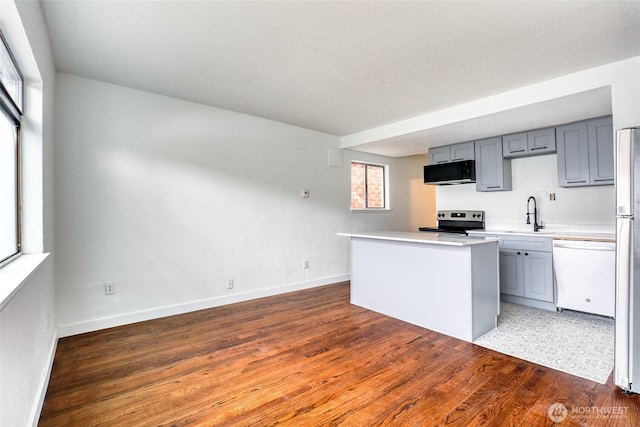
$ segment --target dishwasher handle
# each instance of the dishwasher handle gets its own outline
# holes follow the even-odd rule
[[[580,250],[588,250],[609,251],[615,251],[615,245],[580,245],[560,243],[554,243],[553,246],[555,248],[571,249]]]

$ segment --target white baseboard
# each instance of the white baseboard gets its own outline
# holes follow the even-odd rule
[[[48,356],[48,363],[47,370],[44,372],[39,384],[39,398],[34,403],[34,407],[32,411],[30,426],[37,427],[43,407],[53,366],[59,336],[57,330],[53,335],[53,337]]]
[[[59,326],[59,337],[65,337],[123,325],[185,313],[249,300],[327,285],[350,280],[350,274],[344,274],[314,280],[285,285],[285,286],[262,289],[241,293],[237,293],[227,296],[218,297],[170,306],[161,307],[153,309],[83,322]]]

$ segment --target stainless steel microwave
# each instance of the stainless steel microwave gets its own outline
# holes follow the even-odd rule
[[[475,170],[475,164],[474,160],[466,160],[457,162],[443,163],[424,166],[424,184],[447,185],[454,184],[475,183],[476,179]]]

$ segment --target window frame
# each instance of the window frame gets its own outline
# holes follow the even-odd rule
[[[352,160],[350,163],[350,176],[351,178],[351,172],[354,164],[365,165],[365,175],[364,179],[365,189],[364,201],[365,207],[361,208],[353,208],[353,198],[350,196],[350,210],[354,212],[373,212],[390,211],[390,204],[389,165],[379,163],[356,160]],[[368,179],[367,170],[368,166],[377,167],[382,168],[383,177],[382,178],[382,193],[383,207],[369,207]],[[353,183],[350,177],[350,191],[353,189]]]
[[[0,260],[0,268],[14,260],[22,254],[22,154],[21,131],[21,117],[24,111],[25,97],[25,92],[24,77],[7,41],[1,30],[0,32],[0,42],[3,44],[0,47],[6,50],[21,80],[21,88],[20,99],[21,105],[18,106],[4,85],[0,80],[0,114],[5,115],[8,120],[11,121],[16,128],[15,138],[16,184],[16,222],[14,231],[16,235],[16,252]]]

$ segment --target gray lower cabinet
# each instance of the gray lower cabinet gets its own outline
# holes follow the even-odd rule
[[[475,147],[476,173],[476,190],[485,192],[494,191],[506,191],[511,190],[511,160],[503,158],[503,145],[501,137],[496,137],[475,141]]]
[[[501,293],[516,296],[549,302],[553,302],[554,295],[553,289],[552,254],[545,252],[505,249],[501,249],[499,257]]]
[[[554,302],[554,297],[552,260],[552,253],[533,251],[525,251],[523,265],[524,297],[549,302]]]
[[[501,293],[516,296],[524,297],[523,261],[523,257],[521,255],[521,251],[506,249],[499,249],[500,286]]]
[[[589,186],[600,185],[614,185],[613,133],[612,117],[583,121],[556,127],[558,160],[558,186],[563,187]]]
[[[551,244],[551,239],[534,237],[500,237],[499,250],[500,285],[501,293],[521,298],[553,303],[554,299],[554,291]],[[521,300],[520,303],[526,303],[526,300]]]

